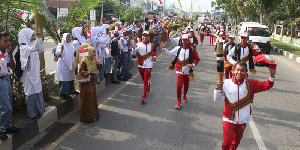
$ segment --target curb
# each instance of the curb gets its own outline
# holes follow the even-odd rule
[[[59,104],[55,106],[48,106],[45,110],[45,112],[41,118],[34,120],[27,120],[16,125],[15,126],[21,129],[20,133],[15,134],[11,135],[8,134],[8,139],[4,141],[0,142],[0,150],[11,150],[15,149],[19,147],[45,130],[56,122],[65,115],[70,112],[76,108],[80,107],[80,97],[76,96],[72,101],[68,101],[64,100]],[[97,84],[97,97],[100,97],[102,91],[107,87],[112,84],[111,81],[111,74],[103,79],[100,84]],[[134,70],[138,68],[137,65],[137,58],[133,58],[132,63],[131,70]],[[169,46],[173,43],[169,42],[165,46],[169,45]]]
[[[281,55],[283,55],[287,57],[291,60],[293,60],[297,62],[298,63],[300,63],[300,57],[287,51],[285,51],[282,49],[277,48],[277,47],[272,45],[272,50],[276,52]]]

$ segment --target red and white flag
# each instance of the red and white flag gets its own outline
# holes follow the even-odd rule
[[[87,48],[86,48],[79,50],[79,56],[89,56],[89,53]]]
[[[162,4],[162,2],[163,1],[159,0],[160,4]]]

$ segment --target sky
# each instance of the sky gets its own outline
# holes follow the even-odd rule
[[[179,0],[181,1],[182,9],[185,11],[190,11],[191,9],[191,1],[192,1],[194,5],[193,12],[199,12],[197,11],[201,10],[201,12],[206,12],[208,9],[208,11],[212,10],[211,5],[211,1],[214,1],[212,0]],[[166,1],[166,5],[169,5],[173,3],[179,8],[179,6],[177,0],[165,0]],[[163,0],[162,0],[163,3],[165,1]]]

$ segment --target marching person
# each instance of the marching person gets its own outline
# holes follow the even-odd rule
[[[9,33],[5,32],[0,32],[0,140],[3,141],[7,139],[8,138],[7,133],[16,133],[20,131],[20,129],[12,126],[11,118],[12,116],[12,109],[13,101],[11,85],[10,84],[9,69],[15,69],[15,62],[13,56],[13,51],[10,47],[11,42],[10,41],[10,37]]]
[[[212,23],[210,30],[210,45],[213,45],[214,43],[214,35],[215,35],[217,31],[214,25],[214,23]]]
[[[230,34],[228,38],[229,38],[229,42],[228,42],[223,45],[224,57],[224,69],[225,79],[233,78],[232,77],[232,65],[227,59],[229,51],[230,50],[237,44],[234,43],[235,37],[235,36],[231,34]]]
[[[178,109],[181,108],[181,100],[182,88],[184,84],[183,101],[183,102],[187,103],[188,102],[187,98],[187,94],[189,86],[189,75],[190,69],[195,69],[195,68],[200,60],[198,53],[195,48],[190,47],[189,42],[189,38],[187,34],[185,34],[181,36],[182,42],[182,46],[178,46],[173,49],[174,50],[169,51],[169,50],[165,48],[165,43],[161,43],[162,50],[163,50],[165,54],[172,56],[176,56],[174,61],[176,61],[176,66],[177,86],[177,103],[174,107]]]
[[[206,31],[206,27],[202,21],[201,24],[199,31],[200,39],[201,46],[203,44],[204,36]]]
[[[150,35],[149,31],[144,31],[142,35],[143,35],[143,41],[136,44],[134,40],[133,47],[133,54],[137,53],[138,59],[138,64],[139,72],[141,76],[144,83],[144,90],[143,95],[141,99],[142,103],[145,103],[147,98],[146,96],[149,91],[150,91],[151,79],[151,70],[153,66],[153,61],[156,61],[156,48],[154,44],[150,43]]]
[[[75,90],[74,86],[75,72],[73,69],[73,64],[75,59],[74,55],[76,51],[72,41],[71,35],[68,33],[64,33],[63,36],[62,41],[63,42],[58,44],[56,51],[56,56],[58,56],[57,68],[56,70],[55,79],[59,81],[59,85],[60,97],[65,100],[72,100],[72,97],[69,95],[76,94],[80,94]]]
[[[247,123],[249,122],[253,108],[253,104],[254,94],[257,93],[268,90],[274,86],[275,77],[276,69],[269,69],[270,73],[270,76],[268,80],[264,82],[252,79],[246,79],[247,73],[247,65],[244,61],[240,61],[235,64],[234,69],[234,75],[232,79],[227,79],[223,82],[218,82],[216,90],[214,90],[214,101],[219,101],[225,95],[225,102],[223,110],[223,135],[222,150],[235,150],[239,145],[241,140]],[[222,88],[223,93],[219,92]]]
[[[192,48],[196,48],[196,47],[198,44],[198,40],[194,33],[194,30],[191,28],[189,31],[189,37],[190,45]]]
[[[32,119],[36,119],[41,117],[43,115],[44,111],[44,101],[42,89],[42,85],[40,75],[40,66],[39,53],[43,52],[45,50],[43,44],[40,31],[35,32],[31,29],[29,28],[25,28],[20,31],[18,36],[18,40],[20,47],[20,56],[21,68],[23,71],[23,77],[24,91],[26,96],[27,106],[28,117]]]
[[[237,45],[232,48],[231,49],[228,54],[227,58],[230,63],[234,65],[238,62],[241,61],[245,61],[243,62],[247,63],[247,69],[248,73],[250,72],[255,75],[257,74],[256,70],[255,70],[253,58],[252,51],[252,49],[250,45],[248,45],[249,35],[249,34],[245,32],[241,34],[241,43]]]

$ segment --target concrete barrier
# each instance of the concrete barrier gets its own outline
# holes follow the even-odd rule
[[[11,135],[8,135],[8,139],[4,141],[0,141],[0,149],[3,150],[13,150],[12,137]]]
[[[53,124],[58,120],[57,109],[55,106],[49,106],[47,107],[45,112],[41,118],[37,120],[38,122],[39,132],[42,132]]]

